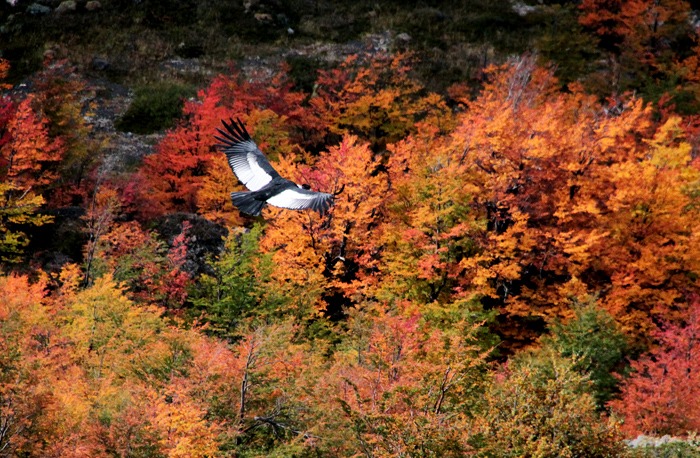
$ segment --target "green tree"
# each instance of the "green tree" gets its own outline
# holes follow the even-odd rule
[[[614,457],[625,456],[617,425],[600,417],[596,410],[595,400],[590,393],[590,380],[577,369],[579,362],[576,358],[564,358],[552,352],[541,352],[516,359],[510,363],[506,369],[496,374],[494,382],[485,397],[487,406],[483,416],[481,457],[549,457],[553,458],[570,457]]]
[[[266,322],[271,320],[278,306],[286,300],[271,285],[270,275],[271,271],[271,253],[262,254],[259,249],[259,240],[262,234],[262,226],[256,225],[249,230],[231,231],[225,241],[224,251],[209,263],[212,273],[203,275],[192,289],[190,298],[196,308],[192,313],[201,313],[204,322],[209,324],[209,332],[220,337],[236,340],[240,335],[240,327],[242,322],[249,320]]]
[[[563,357],[567,358],[572,357],[576,359],[575,368],[583,374],[588,374],[592,383],[592,393],[596,401],[598,408],[602,408],[611,397],[618,383],[617,379],[613,374],[614,369],[621,364],[627,348],[627,340],[612,317],[608,312],[598,306],[595,301],[591,300],[583,303],[574,302],[573,307],[576,316],[567,322],[555,322],[552,328],[552,334],[542,339],[545,346],[553,349]]]

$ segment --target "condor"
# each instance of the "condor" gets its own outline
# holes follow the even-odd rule
[[[317,211],[321,214],[325,213],[333,202],[333,195],[320,192],[311,191],[308,185],[301,186],[280,176],[274,169],[249,135],[241,121],[230,119],[228,124],[222,120],[225,130],[216,128],[220,135],[214,138],[222,143],[215,145],[226,154],[230,167],[237,178],[250,192],[231,192],[232,203],[241,211],[252,216],[260,215],[263,207],[267,204],[283,208],[297,210],[312,209]]]

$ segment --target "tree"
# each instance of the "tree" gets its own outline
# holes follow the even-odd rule
[[[481,425],[480,452],[485,456],[514,457],[527,456],[550,457],[620,457],[625,455],[618,428],[614,422],[598,416],[593,398],[589,393],[590,381],[576,370],[576,359],[568,359],[546,352],[533,359],[525,357],[511,363],[499,373],[485,396],[486,408]]]
[[[423,86],[411,76],[410,56],[401,54],[381,54],[372,56],[355,55],[347,58],[338,68],[319,71],[316,95],[309,100],[312,109],[308,116],[316,120],[317,125],[326,127],[331,134],[339,135],[352,134],[370,143],[374,151],[380,152],[390,143],[398,141],[407,134],[415,131],[417,121],[425,120],[446,132],[452,125],[452,118],[444,100],[436,94],[426,94]]]
[[[698,343],[698,336],[700,332],[700,302],[696,297],[683,325],[667,323],[655,336],[659,344],[637,360],[631,363],[632,372],[629,378],[621,380],[621,397],[610,402],[611,408],[623,418],[623,431],[630,437],[640,434],[662,435],[666,434],[681,435],[700,429],[700,420],[698,400],[700,396],[700,374],[698,374],[698,364],[700,360],[700,347]]]
[[[481,224],[477,219],[479,215],[471,210],[470,202],[480,190],[469,181],[470,172],[462,158],[464,152],[453,148],[448,139],[438,137],[436,130],[427,125],[422,125],[424,131],[388,147],[390,154],[387,164],[388,174],[392,189],[387,199],[388,215],[384,223],[383,240],[383,253],[381,267],[383,274],[377,295],[387,300],[398,298],[425,303],[437,302],[444,303],[451,302],[463,271],[460,262],[466,257],[475,255],[476,243],[473,237],[478,233]]]
[[[42,306],[44,283],[30,284],[25,276],[0,277],[0,456],[5,457],[24,455],[30,456],[40,456],[43,448],[40,444],[40,439],[45,432],[45,422],[55,402],[49,388],[44,383],[45,368],[50,362],[43,351],[53,331]]]
[[[379,169],[380,163],[366,144],[359,143],[355,136],[347,136],[339,145],[320,155],[312,167],[305,165],[295,167],[289,160],[281,159],[278,165],[281,174],[301,183],[309,183],[313,188],[336,194],[332,211],[321,217],[307,212],[292,212],[270,208],[268,222],[261,244],[263,251],[271,252],[274,266],[271,277],[283,285],[287,296],[302,299],[305,303],[301,314],[309,316],[310,308],[326,312],[331,317],[342,313],[342,306],[354,297],[363,295],[376,279],[373,273],[378,267],[379,226],[384,210],[384,194],[388,189],[386,175]]]
[[[59,143],[51,140],[48,136],[45,120],[33,111],[31,96],[16,104],[4,95],[0,100],[0,178],[2,182],[0,186],[0,259],[4,262],[19,262],[24,248],[30,243],[25,231],[29,228],[43,225],[51,221],[51,217],[37,213],[44,203],[41,193],[55,177],[47,165],[60,161],[62,153]]]
[[[77,74],[75,67],[66,60],[58,60],[46,65],[44,69],[34,75],[32,80],[35,96],[32,105],[46,117],[49,137],[60,144],[64,152],[59,161],[51,165],[56,177],[50,186],[51,192],[46,196],[49,206],[87,205],[88,196],[92,185],[91,168],[100,156],[99,152],[104,145],[99,136],[94,134],[88,121],[90,116],[94,116],[94,91],[85,80]]]
[[[191,290],[190,299],[196,308],[190,313],[207,324],[207,332],[226,339],[236,340],[248,322],[266,323],[280,318],[287,299],[276,293],[275,287],[270,278],[272,267],[271,254],[262,254],[259,249],[259,241],[263,230],[261,225],[255,225],[249,230],[231,231],[225,241],[224,251],[209,263],[212,273],[202,275]],[[201,319],[197,314],[202,313]]]
[[[698,100],[690,101],[683,99],[696,90],[692,69],[696,63],[692,49],[697,46],[698,36],[690,20],[692,13],[690,3],[680,0],[584,0],[580,5],[579,23],[600,39],[600,45],[608,54],[607,65],[590,79],[593,84],[593,90],[602,95],[619,94],[633,90],[641,91],[646,98],[657,101],[666,93],[670,93],[683,111],[697,112]]]
[[[478,243],[474,254],[459,261],[465,270],[463,291],[482,293],[485,307],[498,307],[509,325],[499,330],[512,342],[528,343],[554,318],[567,319],[573,315],[570,298],[600,293],[600,303],[621,325],[622,331],[633,337],[632,345],[644,345],[650,330],[655,327],[652,316],[674,315],[687,307],[687,288],[695,289],[694,274],[699,267],[694,264],[695,212],[695,178],[697,171],[689,155],[690,147],[677,118],[654,127],[650,109],[636,98],[607,109],[574,87],[571,93],[558,93],[552,75],[525,59],[495,73],[481,96],[472,103],[456,131],[451,149],[464,152],[464,159],[478,190],[472,203],[486,227],[471,236]]]
[[[627,346],[626,339],[611,315],[597,305],[592,298],[588,303],[574,303],[575,317],[565,323],[555,322],[551,330],[551,335],[544,336],[542,340],[545,349],[550,349],[556,352],[564,358],[573,358],[577,363],[573,366],[583,375],[587,375],[592,383],[591,392],[595,399],[598,408],[602,409],[611,398],[619,381],[614,374],[615,369],[619,371]]]
[[[334,356],[331,367],[318,383],[316,397],[330,413],[318,433],[322,437],[328,437],[322,447],[336,447],[335,454],[370,454],[374,456],[393,456],[417,454],[424,456],[463,456],[473,450],[470,444],[475,432],[473,420],[477,414],[486,379],[486,358],[489,352],[480,349],[473,338],[478,326],[462,321],[456,323],[452,329],[443,331],[436,329],[423,319],[414,304],[404,302],[389,313],[380,305],[350,312],[348,336]]]

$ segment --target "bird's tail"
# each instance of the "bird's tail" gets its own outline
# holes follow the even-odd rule
[[[253,216],[259,216],[266,202],[255,199],[252,192],[231,192],[231,198],[233,203],[240,211]]]

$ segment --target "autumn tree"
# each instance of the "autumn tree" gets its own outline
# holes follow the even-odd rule
[[[476,415],[486,379],[486,358],[488,353],[475,344],[474,333],[478,327],[465,321],[458,322],[449,330],[442,331],[433,327],[423,318],[415,305],[405,302],[391,311],[386,311],[381,305],[350,311],[349,326],[350,332],[333,358],[333,364],[315,389],[331,413],[326,421],[333,420],[318,431],[321,437],[330,436],[320,444],[336,454],[371,454],[377,456],[394,456],[413,453],[417,450],[438,456],[460,456],[473,451],[470,444],[475,432],[473,421]]]
[[[0,456],[40,456],[42,452],[41,437],[50,437],[50,432],[46,430],[48,417],[55,401],[50,389],[45,383],[46,370],[52,363],[46,352],[52,332],[52,328],[41,302],[44,295],[44,283],[30,284],[25,277],[0,277],[0,361]]]
[[[700,430],[700,421],[698,401],[700,397],[700,379],[697,368],[700,351],[698,344],[698,332],[700,332],[700,302],[695,299],[683,325],[668,323],[656,334],[658,345],[639,359],[631,363],[632,372],[629,378],[621,380],[621,397],[609,403],[612,409],[623,417],[623,431],[630,437],[640,434],[662,435],[666,434],[683,435],[690,431]]]
[[[474,289],[483,294],[486,307],[498,306],[510,319],[508,328],[501,330],[511,339],[539,333],[552,318],[571,318],[570,299],[600,292],[600,304],[621,323],[623,331],[643,341],[654,326],[652,316],[669,316],[687,307],[687,288],[695,288],[692,278],[698,267],[694,264],[695,212],[694,184],[697,171],[689,155],[690,149],[676,117],[655,128],[652,124],[649,108],[636,98],[607,108],[576,89],[567,94],[558,92],[552,75],[526,59],[494,73],[482,96],[472,102],[454,136],[453,150],[464,151],[473,182],[481,190],[472,202],[487,226],[472,237],[479,242],[476,255],[460,260],[469,281],[464,290]]]
[[[478,233],[481,226],[478,212],[473,212],[470,202],[480,190],[468,181],[469,171],[464,160],[464,151],[454,149],[448,139],[437,136],[437,127],[421,124],[422,132],[388,147],[390,154],[387,166],[392,192],[388,197],[388,215],[383,236],[384,251],[382,262],[383,275],[378,295],[387,299],[403,298],[426,303],[451,301],[463,271],[460,262],[464,257],[474,256],[477,245],[473,237]]]
[[[93,184],[93,178],[90,172],[96,162],[100,157],[100,151],[104,143],[92,130],[89,120],[94,114],[94,90],[77,72],[75,67],[67,59],[48,62],[43,70],[34,75],[33,82],[35,98],[33,102],[48,119],[48,133],[51,138],[61,142],[64,153],[58,162],[52,165],[57,177],[51,185],[51,192],[47,197],[49,206],[87,205],[88,195]]]
[[[285,158],[278,163],[281,173],[300,183],[309,183],[312,188],[335,194],[334,206],[326,215],[320,216],[307,212],[293,212],[269,209],[269,220],[261,244],[262,250],[272,252],[274,267],[271,277],[286,287],[287,295],[305,301],[305,306],[325,310],[331,315],[341,313],[341,307],[350,299],[362,296],[376,279],[373,273],[377,268],[378,262],[379,231],[378,226],[384,211],[384,194],[388,189],[386,174],[380,170],[380,163],[367,144],[360,143],[356,137],[348,136],[338,145],[321,154],[313,164],[296,166]]]
[[[2,198],[0,206],[0,254],[3,262],[16,262],[29,241],[25,231],[33,226],[40,226],[50,221],[50,217],[38,213],[45,201],[41,194],[55,177],[49,165],[60,162],[63,151],[59,143],[49,138],[45,119],[32,109],[32,95],[17,103],[4,96],[0,100],[0,171]]]
[[[310,99],[311,112],[307,115],[317,120],[317,125],[326,127],[329,133],[337,135],[353,134],[370,143],[375,151],[382,151],[388,143],[392,143],[415,131],[417,121],[428,119],[434,125],[446,132],[451,126],[451,118],[445,101],[439,95],[427,93],[421,83],[411,75],[410,56],[399,54],[395,55],[383,54],[368,56],[360,54],[348,57],[338,68],[319,71],[316,95]]]
[[[692,102],[683,99],[693,91],[692,72],[696,62],[692,49],[697,45],[698,35],[690,20],[692,11],[689,3],[681,0],[664,0],[660,1],[638,0],[585,0],[580,5],[579,23],[599,38],[601,47],[608,53],[608,63],[599,73],[588,78],[594,86],[593,90],[606,96],[632,90],[640,90],[646,97],[656,101],[666,92],[672,94],[683,110],[697,111],[697,99]]]
[[[140,302],[166,306],[174,311],[180,310],[186,298],[191,276],[183,269],[186,261],[189,224],[184,222],[180,233],[175,238],[171,247],[161,240],[155,232],[142,229],[139,223],[135,221],[115,223],[100,231],[99,236],[95,241],[88,241],[86,249],[91,269],[89,273],[92,279],[107,274],[111,275],[128,286],[132,298]],[[98,212],[97,217],[104,217],[102,213]],[[110,206],[110,199],[104,202]],[[111,192],[106,197],[111,199]]]
[[[128,206],[144,217],[150,217],[174,211],[194,212],[198,210],[211,217],[234,223],[239,223],[227,198],[231,183],[235,183],[226,167],[223,155],[214,149],[216,128],[221,127],[221,119],[239,118],[248,125],[248,129],[262,147],[266,147],[269,139],[272,153],[277,142],[284,142],[284,136],[280,137],[280,121],[287,117],[292,121],[305,118],[299,114],[302,94],[294,92],[283,71],[268,77],[250,81],[236,72],[230,76],[221,76],[215,79],[209,87],[199,92],[197,100],[186,101],[183,112],[183,121],[166,135],[164,139],[155,147],[155,153],[145,159],[137,181],[127,187],[125,193]],[[258,124],[262,131],[271,134],[269,138],[263,135],[255,136]]]

